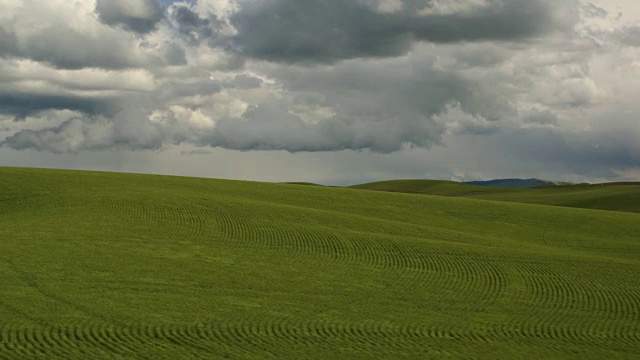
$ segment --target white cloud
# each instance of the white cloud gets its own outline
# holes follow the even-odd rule
[[[469,15],[488,7],[490,1],[486,0],[432,0],[427,7],[420,9],[418,13],[421,15],[452,15],[456,14]]]
[[[62,70],[53,68],[45,64],[29,60],[0,61],[0,82],[38,81],[50,84],[54,84],[66,89],[83,91],[100,90],[113,90],[147,92],[156,89],[155,79],[149,71],[142,69],[111,70],[96,68],[89,68],[73,70]]]

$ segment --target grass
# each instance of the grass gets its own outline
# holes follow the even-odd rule
[[[640,214],[545,206],[449,197],[362,191],[350,189],[146,175],[10,168],[0,168],[0,359],[126,359],[229,358],[318,359],[531,358],[634,359],[640,351]]]
[[[425,180],[392,180],[358,185],[350,187],[356,189],[384,191],[471,198],[489,200],[515,202],[594,209],[631,212],[640,212],[640,183],[614,183],[606,184],[553,186],[524,189],[505,188],[470,185],[451,181]]]

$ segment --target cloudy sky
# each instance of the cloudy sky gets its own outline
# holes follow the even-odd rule
[[[70,168],[171,174],[268,181],[311,181],[328,184],[348,184],[380,179],[417,178],[472,180],[505,177],[532,177],[568,181],[611,181],[640,180],[640,35],[640,3],[635,0],[199,0],[177,2],[165,0],[0,0],[0,165]]]

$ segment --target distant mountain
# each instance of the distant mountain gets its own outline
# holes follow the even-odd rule
[[[466,184],[478,186],[489,186],[493,187],[514,188],[532,188],[542,186],[565,185],[570,185],[570,183],[565,183],[550,181],[542,180],[534,178],[528,179],[500,179],[485,181],[475,181],[463,182]]]

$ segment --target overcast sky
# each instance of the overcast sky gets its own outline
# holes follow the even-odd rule
[[[633,0],[200,0],[177,2],[165,0],[0,0],[0,165],[70,168],[169,174],[269,181],[310,181],[328,184],[346,184],[393,178],[423,178],[469,180],[510,177],[528,177],[581,182],[640,180],[640,2]]]

